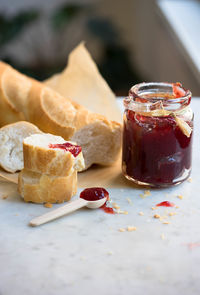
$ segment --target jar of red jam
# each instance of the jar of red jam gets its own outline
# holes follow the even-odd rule
[[[180,183],[189,177],[191,170],[192,142],[193,126],[193,113],[190,107],[191,91],[184,89],[180,83],[159,83],[141,83],[134,86],[130,89],[128,97],[124,99],[124,105],[125,109],[124,114],[123,139],[122,170],[126,178],[138,184],[154,187],[164,187],[174,185]]]

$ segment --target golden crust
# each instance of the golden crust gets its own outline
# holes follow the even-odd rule
[[[65,201],[70,201],[71,197],[75,195],[77,191],[77,173],[76,171],[68,177],[56,177],[50,176],[43,174],[35,173],[24,169],[19,173],[18,182],[18,191],[22,197],[26,202],[41,203],[47,203],[45,202],[54,203],[61,203]]]
[[[0,121],[0,127],[13,122],[20,121],[25,119],[23,113],[17,110],[13,104],[11,102],[8,97],[7,89],[11,89],[11,91],[15,91],[15,87],[17,91],[17,87],[16,82],[12,80],[12,75],[10,78],[8,74],[10,69],[10,68],[7,64],[0,62],[0,108],[1,112]],[[19,81],[21,85],[21,74],[19,74]],[[13,68],[13,72],[11,71],[15,76],[15,72]]]
[[[24,129],[31,132],[29,133],[32,134],[38,134],[42,133],[38,128],[38,127],[31,123],[26,121],[20,121],[12,123],[11,123],[4,126],[0,128],[1,131],[7,130],[11,128],[12,130],[12,128],[16,129],[14,128],[20,129]]]
[[[36,81],[35,80],[32,84],[31,92],[27,101],[27,107],[25,108],[26,114],[26,119],[39,127],[44,132],[62,136],[66,141],[72,136],[76,129],[76,127],[74,124],[74,119],[76,111],[71,102],[61,96],[47,87]]]
[[[34,146],[23,142],[24,167],[24,168],[34,172],[47,174],[48,175],[61,176],[65,177],[70,175],[76,170],[81,171],[84,167],[84,163],[83,159],[82,152],[77,156],[81,160],[78,162],[78,166],[75,167],[76,159],[70,152],[66,152],[62,150],[54,149],[49,148],[49,149],[37,146]]]

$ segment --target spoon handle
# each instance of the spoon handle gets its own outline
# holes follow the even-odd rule
[[[49,212],[42,215],[31,220],[29,224],[32,226],[37,226],[48,222],[55,219],[72,212],[87,205],[88,202],[85,200],[80,198],[78,199],[73,201],[67,204]]]

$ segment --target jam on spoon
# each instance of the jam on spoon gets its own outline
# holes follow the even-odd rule
[[[109,194],[107,190],[103,188],[99,187],[91,187],[93,188],[88,188],[84,190],[80,193],[80,198],[81,198],[88,201],[94,201],[99,200],[106,197],[106,198],[108,202],[109,198]],[[109,214],[114,214],[114,212],[113,208],[107,206],[107,202],[105,204],[100,207],[103,211]]]

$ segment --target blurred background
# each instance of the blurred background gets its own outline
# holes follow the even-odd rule
[[[0,59],[4,60],[22,72],[38,79],[43,80],[55,73],[63,70],[67,62],[68,55],[73,48],[78,45],[80,41],[84,40],[88,49],[98,66],[101,73],[116,95],[126,95],[129,89],[133,84],[144,81],[159,81],[180,82],[187,88],[191,89],[193,95],[200,96],[200,37],[200,2],[196,0],[85,0],[28,0],[0,0]]]

